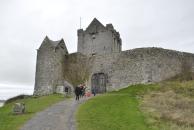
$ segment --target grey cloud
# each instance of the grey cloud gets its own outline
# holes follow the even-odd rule
[[[53,40],[57,40],[64,38],[68,48],[69,52],[76,52],[77,36],[76,32],[79,27],[79,18],[82,17],[82,27],[86,28],[93,18],[97,17],[103,24],[112,23],[116,29],[120,32],[123,43],[123,50],[125,50],[140,47],[146,47],[150,46],[167,48],[168,49],[172,49],[194,53],[194,45],[193,47],[194,39],[193,37],[194,33],[194,7],[193,9],[194,1],[192,0],[116,0],[98,0],[94,1],[88,0],[70,0],[72,1],[64,0],[12,0],[8,1],[2,0],[0,3],[0,46],[1,44],[0,51],[0,83],[19,84],[26,84],[33,85],[34,80],[36,57],[36,50],[40,45],[44,37],[47,35]]]

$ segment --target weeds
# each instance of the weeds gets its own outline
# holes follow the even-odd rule
[[[149,114],[152,119],[152,123],[156,125],[157,123],[166,122],[165,128],[166,127],[168,126],[167,130],[189,130],[194,129],[194,92],[194,81],[185,82],[181,82],[175,81],[177,82],[163,82],[159,84],[160,88],[156,91],[153,91],[145,95],[144,95],[142,103],[142,110]]]

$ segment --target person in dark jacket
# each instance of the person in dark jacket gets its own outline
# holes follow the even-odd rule
[[[94,88],[92,88],[92,93],[95,97],[96,93],[96,89]]]
[[[79,100],[80,91],[80,87],[76,86],[75,89],[76,100]]]
[[[69,96],[68,95],[68,93],[69,89],[66,85],[64,89],[65,93],[65,97]]]

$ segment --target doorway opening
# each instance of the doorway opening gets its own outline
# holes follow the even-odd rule
[[[96,93],[105,93],[106,92],[106,88],[107,78],[106,74],[102,73],[96,73],[92,75],[92,77],[91,81],[92,79],[91,83],[92,87],[91,85],[91,89],[96,91]]]

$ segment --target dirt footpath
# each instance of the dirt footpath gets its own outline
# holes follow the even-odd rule
[[[75,121],[75,113],[79,105],[88,99],[89,98],[81,98],[80,101],[75,101],[75,99],[67,99],[52,106],[43,111],[38,113],[24,125],[21,129],[22,130],[76,130]]]

